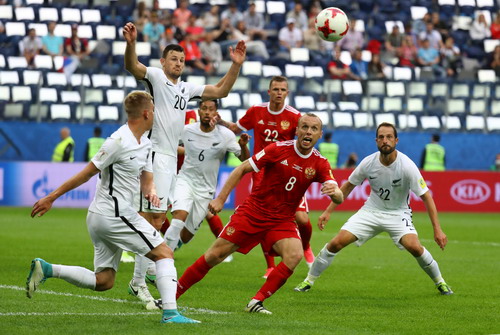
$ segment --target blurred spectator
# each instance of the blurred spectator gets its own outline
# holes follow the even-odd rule
[[[199,47],[202,54],[202,58],[208,63],[211,64],[214,69],[218,68],[219,65],[222,60],[222,53],[221,46],[217,42],[213,41],[213,35],[206,32],[204,40],[200,43]]]
[[[238,41],[242,40],[246,42],[246,48],[247,54],[261,57],[265,59],[269,59],[269,54],[267,50],[266,46],[264,42],[260,40],[251,40],[250,36],[246,34],[246,27],[244,21],[239,21],[236,26],[233,30],[232,39]]]
[[[74,73],[80,64],[82,59],[90,54],[90,50],[88,46],[88,42],[86,39],[82,39],[78,37],[78,26],[73,24],[71,31],[71,37],[66,39],[64,44],[65,46],[65,54],[70,57],[65,57],[63,70],[69,82],[72,74]]]
[[[431,15],[428,11],[423,17],[422,19],[414,20],[413,22],[412,29],[415,35],[416,34],[418,36],[426,30],[426,24],[430,22],[431,22]]]
[[[372,54],[372,56],[371,60],[368,65],[368,77],[371,79],[385,79],[384,69],[386,65],[382,62],[381,63],[380,55],[378,54]]]
[[[50,22],[47,27],[48,28],[48,32],[46,36],[42,37],[43,48],[43,52],[48,55],[53,56],[59,56],[63,54],[63,46],[64,42],[62,37],[54,35],[54,31],[56,26],[56,22]]]
[[[446,39],[444,46],[440,51],[443,66],[446,70],[447,76],[452,77],[456,76],[461,65],[460,49],[454,44],[454,40],[451,36]]]
[[[227,51],[228,46],[232,45],[237,43],[237,41],[231,40],[234,28],[232,26],[229,18],[224,18],[226,19],[221,19],[221,23],[217,29],[211,32],[214,41],[218,42],[220,44],[223,54]]]
[[[420,33],[419,35],[420,43],[424,40],[428,40],[431,48],[439,50],[439,49],[443,47],[443,44],[441,35],[438,31],[434,29],[434,25],[432,22],[428,22],[427,24],[426,22],[426,29],[425,31]]]
[[[146,24],[143,31],[143,37],[145,42],[150,42],[151,46],[151,53],[155,55],[159,55],[159,41],[161,37],[165,30],[165,27],[159,23],[159,18],[157,12],[151,12],[151,21]]]
[[[219,16],[219,6],[215,5],[211,6],[210,10],[204,13],[201,17],[205,31],[209,32],[214,30],[218,27],[220,23]]]
[[[417,47],[413,44],[413,40],[412,36],[406,35],[404,40],[402,41],[402,45],[399,49],[398,47],[399,66],[406,67],[414,67],[416,63],[417,59],[417,51],[418,53]]]
[[[308,49],[310,54],[312,58],[318,60],[326,58],[325,46],[322,39],[318,36],[317,31],[315,25],[315,19],[310,17],[309,21],[309,25],[308,29],[304,31],[304,47]],[[321,64],[321,62],[316,61],[317,64]]]
[[[174,10],[173,15],[177,20],[177,27],[178,27],[185,31],[188,25],[189,19],[192,14],[190,10],[188,8],[189,3],[188,0],[180,0],[178,8]]]
[[[362,60],[362,49],[358,49],[353,52],[352,57],[352,61],[350,67],[352,74],[359,78],[355,78],[355,79],[360,80],[364,80],[368,78],[368,64],[366,61]]]
[[[436,49],[431,47],[429,40],[425,39],[421,42],[423,46],[418,49],[417,58],[417,63],[422,67],[428,67],[432,69],[434,74],[439,77],[444,77],[445,73],[444,69],[439,65],[440,59],[439,51]]]
[[[495,18],[490,27],[491,37],[493,39],[500,39],[500,11],[496,13]]]
[[[301,30],[295,27],[296,22],[294,18],[288,18],[286,21],[286,26],[280,29],[278,37],[280,45],[281,50],[288,51],[292,48],[298,48],[303,46],[303,34]]]
[[[19,44],[20,53],[24,56],[27,62],[29,68],[32,68],[35,56],[39,54],[43,46],[41,38],[36,36],[36,31],[33,27],[28,30],[28,35],[21,40]]]
[[[405,35],[411,37],[413,46],[417,46],[418,44],[418,34],[414,31],[411,23],[410,22],[406,22],[404,26],[405,30]]]
[[[159,49],[160,54],[162,53],[166,46],[170,45],[171,44],[178,44],[178,40],[174,37],[174,31],[175,27],[167,27],[162,35],[162,37],[159,42],[160,51]],[[156,57],[159,55],[153,55]]]
[[[500,172],[500,153],[496,155],[496,158],[494,163],[491,167],[492,172],[493,171]]]
[[[383,55],[383,58],[386,63],[396,64],[397,60],[397,51],[399,47],[401,47],[403,39],[404,39],[405,35],[400,32],[399,26],[396,23],[392,28],[391,33],[385,35],[385,51]]]
[[[314,0],[309,3],[309,7],[307,11],[308,14],[308,18],[311,19],[312,17],[313,21],[321,11],[323,8],[320,1],[318,0]]]
[[[295,27],[303,31],[305,31],[308,27],[308,18],[304,10],[303,11],[303,6],[300,0],[296,0],[295,3],[293,10],[289,11],[286,15],[287,21],[290,17],[291,18],[295,19]]]
[[[89,162],[98,152],[105,140],[102,136],[102,129],[99,127],[95,127],[93,133],[93,137],[92,137],[87,140],[87,143],[85,151],[84,161],[85,161]]]
[[[341,166],[341,168],[346,169],[352,169],[356,168],[358,161],[358,157],[356,153],[353,152],[349,154],[348,158],[345,163]]]
[[[340,41],[336,43],[336,48],[343,50],[349,51],[351,53],[358,49],[363,49],[365,41],[364,38],[363,33],[355,30],[356,24],[356,20],[352,19],[350,22],[350,27],[349,31]]]
[[[431,21],[433,24],[436,30],[441,34],[442,40],[447,40],[445,39],[449,36],[449,32],[450,26],[446,21],[447,20],[441,20],[438,12],[433,12],[431,15]]]
[[[223,20],[227,18],[229,19],[232,26],[232,27],[236,27],[236,26],[238,22],[243,20],[244,19],[243,15],[238,9],[235,2],[233,0],[231,3],[230,1],[228,8],[221,13],[221,20]]]
[[[184,48],[185,56],[185,62],[186,66],[190,67],[195,70],[199,70],[209,75],[213,73],[214,69],[212,63],[204,62],[202,56],[201,52],[197,44],[194,40],[192,34],[186,34],[185,39],[178,44]]]
[[[485,18],[484,14],[479,14],[473,22],[469,32],[472,42],[480,43],[485,39],[490,37],[491,35],[490,27],[488,25]]]
[[[495,72],[497,77],[500,77],[500,45],[497,45],[491,55],[488,61],[488,67],[496,71]]]
[[[144,1],[140,1],[137,5],[132,14],[133,21],[136,27],[138,32],[141,36],[141,40],[143,40],[142,35],[143,30],[145,25],[149,22],[150,16],[150,11],[146,8],[146,4]]]
[[[339,49],[335,49],[335,57],[329,63],[327,68],[330,75],[332,79],[359,79],[359,78],[352,74],[351,70],[348,65],[344,64],[340,59],[340,55],[341,53]]]
[[[446,161],[446,152],[444,147],[439,144],[440,140],[440,134],[433,134],[431,137],[431,142],[426,145],[423,151],[421,158],[421,163],[420,167],[426,171],[445,171]]]
[[[57,144],[54,150],[52,158],[52,162],[74,162],[74,151],[75,143],[73,139],[70,135],[70,129],[66,127],[62,127],[60,131],[60,137],[61,141]]]
[[[245,25],[246,25],[248,34],[252,40],[266,39],[267,35],[264,29],[265,20],[262,14],[256,11],[256,6],[254,2],[250,2],[247,10],[243,13]]]
[[[186,34],[191,34],[193,39],[198,42],[200,42],[203,36],[205,31],[203,26],[202,25],[202,21],[198,19],[197,15],[192,14],[189,18],[188,23],[188,25],[185,30]]]
[[[337,143],[333,143],[332,140],[332,133],[330,132],[326,132],[323,137],[324,141],[320,143],[318,148],[322,156],[326,158],[328,161],[332,169],[336,169],[337,167],[339,150],[339,146]]]

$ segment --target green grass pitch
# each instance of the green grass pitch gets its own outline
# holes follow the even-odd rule
[[[450,242],[443,253],[433,241],[432,229],[426,213],[414,213],[414,222],[423,243],[439,263],[443,275],[456,293],[452,296],[440,296],[431,281],[409,253],[397,249],[385,233],[359,248],[351,246],[341,252],[310,292],[300,293],[292,290],[307,274],[306,263],[301,263],[286,284],[264,304],[273,312],[272,316],[248,314],[242,311],[246,304],[262,284],[265,264],[260,247],[245,256],[237,253],[233,262],[220,264],[179,300],[179,307],[186,315],[202,321],[200,325],[160,325],[160,312],[146,311],[126,290],[132,275],[133,264],[121,264],[114,289],[106,292],[95,292],[77,288],[59,279],[49,279],[31,299],[26,298],[24,287],[31,260],[37,256],[54,263],[83,266],[93,270],[93,248],[85,226],[86,210],[54,209],[42,218],[30,219],[28,208],[1,208],[0,231],[0,334],[264,334],[500,334],[500,214],[468,214],[440,213],[440,221]],[[205,222],[196,237],[176,253],[176,265],[179,275],[206,250],[214,239]],[[336,211],[324,232],[320,232],[315,225],[319,213],[314,211],[310,215],[314,227],[312,246],[316,254],[352,213]],[[221,214],[224,222],[232,212],[226,211]],[[158,292],[151,286],[152,294],[158,298]]]

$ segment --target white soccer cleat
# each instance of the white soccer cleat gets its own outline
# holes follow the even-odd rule
[[[132,279],[129,284],[128,290],[129,294],[135,296],[140,300],[145,303],[146,303],[150,302],[155,300],[149,291],[148,288],[146,284],[137,286],[133,284],[133,279]]]
[[[145,307],[146,307],[147,310],[162,310],[162,301],[161,299],[157,299],[152,301],[151,301],[147,303]]]
[[[225,258],[222,262],[225,263],[229,263],[233,261],[234,259],[233,255],[229,255],[229,256]]]
[[[272,312],[268,310],[263,306],[263,302],[258,300],[252,299],[248,304],[245,309],[246,312],[253,313],[258,313],[263,314],[270,315],[273,313]]]

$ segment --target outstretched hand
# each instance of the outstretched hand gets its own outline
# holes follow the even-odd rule
[[[434,232],[434,239],[435,241],[443,251],[448,242],[446,234],[441,230],[439,230]]]
[[[44,197],[37,201],[33,206],[33,208],[31,212],[31,217],[33,218],[36,216],[40,217],[42,216],[51,209],[52,205],[53,202],[46,197]]]
[[[153,194],[149,193],[151,194],[146,194],[144,197],[155,207],[160,207],[160,202],[161,202],[159,198],[156,194]]]
[[[208,207],[210,212],[215,215],[220,212],[223,208],[224,204],[224,201],[223,201],[217,197],[209,203]]]
[[[251,139],[251,136],[246,133],[242,133],[239,138],[238,143],[240,146],[244,146],[248,144],[250,139]]]
[[[128,22],[123,28],[123,35],[127,43],[132,43],[136,41],[137,39],[137,30],[134,24],[130,22]]]
[[[317,224],[319,229],[322,230],[324,229],[330,218],[330,214],[326,211],[324,211],[320,216],[318,219],[318,224]]]
[[[240,40],[237,44],[234,51],[232,47],[229,47],[229,52],[231,60],[235,63],[239,65],[242,65],[245,59],[246,55],[246,45],[244,41]]]

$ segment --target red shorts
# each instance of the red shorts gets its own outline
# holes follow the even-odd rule
[[[274,256],[278,256],[272,247],[278,241],[287,238],[295,238],[300,240],[300,236],[294,221],[274,223],[270,225],[269,222],[260,221],[250,216],[243,210],[239,209],[230,217],[230,221],[224,228],[219,237],[229,241],[239,246],[238,253],[246,254],[260,243],[265,253]],[[255,224],[256,223],[262,224],[262,226]]]

